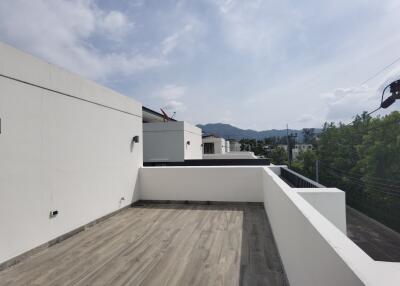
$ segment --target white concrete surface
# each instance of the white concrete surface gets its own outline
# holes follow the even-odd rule
[[[0,153],[0,263],[5,261],[129,204],[138,196],[135,190],[139,167],[142,165],[142,144],[131,144],[133,136],[142,135],[141,105],[135,101],[30,56],[6,45],[0,44],[0,116],[1,120]],[[69,96],[30,85],[31,83],[71,95]],[[59,210],[58,216],[49,218],[50,210]],[[8,76],[25,82],[16,81],[3,76]]]
[[[220,201],[243,202],[263,202],[263,195],[261,187],[261,176],[262,168],[250,166],[245,167],[227,166],[225,167],[145,167],[140,169],[140,198],[144,200],[181,200],[204,201]]]
[[[144,162],[165,162],[169,161],[174,162],[181,162],[190,159],[202,159],[202,133],[201,129],[197,127],[182,121],[178,122],[168,121],[170,122],[144,123],[143,126]]]

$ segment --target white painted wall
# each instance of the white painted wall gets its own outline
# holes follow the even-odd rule
[[[243,202],[263,202],[263,195],[261,187],[261,175],[262,169],[259,167],[248,166],[244,167],[230,166],[224,167],[145,167],[140,169],[140,198],[144,200],[182,200],[205,201],[220,201]]]
[[[202,139],[202,143],[213,143],[214,145],[214,154],[223,154],[226,152],[225,145],[225,139],[217,137],[206,137]]]
[[[0,44],[0,114],[2,128],[0,138],[0,263],[12,258],[37,246],[129,204],[137,198],[136,183],[139,168],[142,164],[142,144],[131,145],[132,137],[142,133],[141,104],[102,87],[5,45]],[[68,94],[77,98],[67,96],[4,77],[4,75]],[[49,219],[49,211],[55,209],[59,211],[59,216]],[[88,100],[104,105],[100,106],[80,99]]]
[[[171,122],[143,123],[143,128],[144,162],[163,162],[165,161],[180,162],[186,159],[202,159],[202,146],[201,148],[202,140],[201,129],[197,127],[182,121],[178,122],[169,121]]]
[[[231,152],[230,146],[230,142],[227,140],[225,140],[225,152],[227,153]]]
[[[184,158],[185,160],[194,159],[202,159],[202,130],[199,128],[186,122],[184,122],[184,134],[185,150],[185,154]],[[190,141],[190,144],[187,144],[188,141]]]
[[[331,222],[339,229],[345,234],[347,233],[346,220],[346,211],[345,192],[342,191],[336,188],[300,188],[296,189],[291,189],[295,191]]]

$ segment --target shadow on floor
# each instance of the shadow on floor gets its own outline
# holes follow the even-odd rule
[[[346,207],[347,227],[347,234],[349,238],[375,260],[381,261],[400,262],[400,234],[356,210],[350,207]]]
[[[242,241],[240,271],[240,286],[255,285],[289,285],[281,261],[272,233],[268,219],[263,206],[257,207],[248,207],[244,209],[243,224]]]

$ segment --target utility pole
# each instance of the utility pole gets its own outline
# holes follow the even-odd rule
[[[287,125],[287,145],[288,161],[288,167],[291,168],[291,156],[290,151],[291,153],[290,148],[289,136],[288,127],[288,123]]]
[[[316,163],[316,182],[319,183],[319,161],[317,158]]]
[[[288,167],[291,168],[292,156],[292,148],[294,144],[291,143],[295,143],[295,139],[297,136],[297,134],[293,134],[292,132],[289,136],[288,125],[287,123],[287,142],[288,162]]]

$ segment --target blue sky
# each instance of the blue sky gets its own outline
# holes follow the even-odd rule
[[[160,1],[132,0],[111,1],[101,0],[6,0],[0,2],[0,40],[100,83],[138,100],[152,109],[164,108],[170,113],[177,111],[177,118],[196,123],[222,122],[256,130],[285,128],[287,122],[291,128],[319,127],[326,121],[347,121],[363,110],[372,110],[379,104],[380,96],[379,92],[384,84],[400,75],[400,61],[366,83],[360,84],[400,56],[400,34],[396,31],[400,24],[400,2],[392,0],[313,1],[211,0],[166,0]],[[395,103],[389,111],[399,109],[399,103]]]

